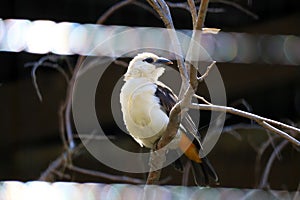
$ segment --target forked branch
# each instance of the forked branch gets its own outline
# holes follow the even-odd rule
[[[242,117],[244,117],[255,121],[260,125],[266,129],[276,134],[278,134],[282,137],[286,139],[293,144],[297,146],[300,146],[300,142],[296,139],[287,133],[275,127],[276,126],[280,127],[280,128],[296,132],[294,133],[300,134],[300,129],[271,119],[265,118],[255,114],[240,110],[230,107],[215,105],[209,104],[211,105],[204,104],[200,104],[192,103],[189,107],[192,109],[204,110],[221,112],[228,113]]]

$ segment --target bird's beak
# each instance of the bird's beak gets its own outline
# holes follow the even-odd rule
[[[154,63],[155,64],[160,64],[171,65],[174,63],[170,60],[162,57],[158,58]]]

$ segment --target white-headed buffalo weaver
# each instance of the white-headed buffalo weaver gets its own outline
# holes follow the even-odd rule
[[[171,64],[173,63],[169,60],[158,56],[152,53],[141,53],[134,57],[130,62],[124,79],[125,83],[121,89],[120,100],[123,116],[126,127],[130,134],[140,145],[151,149],[161,137],[165,130],[169,121],[169,114],[172,108],[177,103],[177,96],[173,93],[173,91],[157,79],[163,74],[165,69],[161,66]],[[209,185],[209,176],[217,183],[218,181],[218,177],[213,168],[206,157],[201,157],[199,151],[201,146],[200,139],[196,140],[191,132],[196,130],[196,133],[200,136],[195,125],[190,116],[187,113],[182,120],[178,132],[170,145],[171,148],[183,152],[186,157],[191,160],[196,184],[204,183],[205,185]],[[175,160],[175,166],[180,169],[182,169],[181,159]],[[204,177],[199,178],[202,173]]]

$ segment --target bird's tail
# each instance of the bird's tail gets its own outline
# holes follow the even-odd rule
[[[201,158],[202,163],[197,163],[193,161],[191,161],[192,163],[193,174],[195,182],[198,185],[202,185],[200,186],[207,185],[205,186],[209,185],[209,180],[212,179],[217,186],[219,183],[219,179],[217,174],[207,158],[206,157],[202,157],[204,158]],[[202,176],[200,175],[201,173],[202,175]],[[204,180],[203,178],[204,176]]]
[[[214,169],[207,158],[205,157],[201,157],[199,154],[199,149],[195,140],[193,143],[185,134],[182,134],[181,137],[179,144],[179,147],[188,159],[191,160],[193,169],[194,178],[197,185],[208,185],[209,183],[209,178],[211,178],[216,182],[214,183],[218,184],[218,177]],[[199,174],[201,177],[201,173],[203,175],[204,179],[204,181],[200,179]]]

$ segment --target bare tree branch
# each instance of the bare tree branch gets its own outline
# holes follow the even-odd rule
[[[195,39],[200,40],[201,33],[199,32],[202,30],[208,6],[209,0],[202,0],[199,7],[199,11],[197,17],[196,22],[193,27],[193,31],[190,45],[188,49],[187,56],[187,60],[191,63],[188,63],[189,75],[189,87],[186,91],[185,95],[184,96],[186,102],[191,102],[192,96],[194,94],[198,87],[198,77],[197,79],[198,66],[194,66],[198,63],[194,63],[195,60],[198,60],[193,57],[198,54],[199,50],[199,47],[194,43]],[[205,74],[203,75],[207,76],[211,67],[208,67]]]
[[[180,114],[181,112],[180,103],[177,103],[172,109],[170,113],[169,120],[169,122],[165,131],[165,132],[158,142],[156,148],[152,149],[155,150],[151,153],[150,158],[150,171],[147,180],[147,184],[153,184],[157,183],[160,177],[162,166],[166,159],[166,153],[167,149],[165,148],[163,151],[163,147],[165,147],[168,143],[172,141],[176,134],[179,128],[180,120]]]
[[[194,30],[200,30],[204,27],[204,23],[205,19],[208,6],[209,2],[209,0],[201,0],[200,7],[199,6],[198,16],[197,20],[196,25],[194,28]]]
[[[279,134],[278,130],[274,127],[270,128],[270,124],[272,124],[291,131],[295,131],[296,133],[300,134],[300,129],[296,128],[297,127],[290,126],[280,122],[266,118],[247,112],[243,111],[230,107],[216,105],[198,104],[192,103],[189,107],[192,109],[215,111],[228,113],[247,118],[255,121],[259,124],[271,131],[283,137],[292,143],[297,146],[300,146],[300,142],[291,136],[286,133],[282,131]]]
[[[61,177],[66,177],[69,175],[63,174],[61,169],[67,169],[80,173],[92,176],[103,178],[114,181],[118,181],[136,184],[141,184],[145,183],[145,181],[141,179],[133,178],[125,176],[112,175],[110,174],[98,171],[86,169],[73,165],[70,161],[80,155],[80,150],[84,147],[82,143],[72,150],[68,149],[61,154],[57,159],[55,159],[41,175],[39,179],[39,180],[44,181],[54,181],[55,179],[54,175],[58,175]],[[88,142],[96,138],[92,137],[88,137],[86,142]],[[168,176],[167,178],[162,181],[169,181],[170,179]],[[73,156],[70,160],[69,156],[71,155]],[[97,138],[100,139],[107,139],[105,138]],[[94,136],[93,134],[90,136]]]
[[[283,131],[280,130],[272,126],[268,123],[264,121],[258,121],[259,124],[267,130],[269,130],[273,132],[274,133],[275,133],[289,141],[297,146],[300,146],[300,145],[299,141],[294,138]]]
[[[195,27],[197,22],[197,10],[195,5],[194,0],[187,0],[188,6],[189,4],[189,9],[192,17],[193,27]]]
[[[65,133],[65,129],[64,114],[63,115],[65,108],[65,104],[61,104],[58,111],[59,125],[59,130],[63,145],[64,150],[67,150],[69,145],[68,146],[68,142],[65,134],[63,133]]]
[[[208,75],[213,66],[215,65],[216,61],[213,61],[212,64],[210,64],[207,68],[205,72],[202,76],[197,78],[198,82],[200,82],[204,81],[204,80]]]
[[[192,96],[202,101],[207,104],[212,104],[208,101],[203,97],[196,94],[195,94]]]
[[[49,165],[47,169],[42,173],[38,180],[43,181],[54,181],[55,179],[55,177],[53,177],[53,172],[59,170],[62,166],[63,168],[63,163],[65,163],[67,158],[66,159],[67,154],[65,152],[63,153]]]

